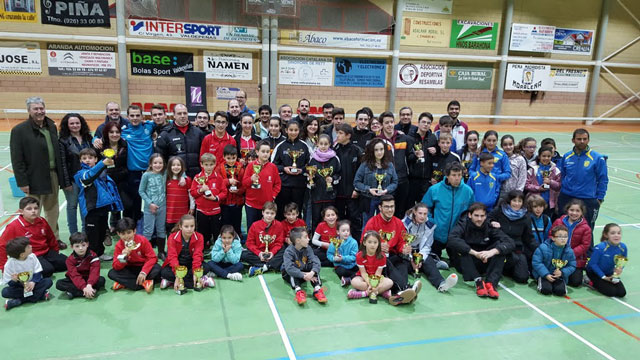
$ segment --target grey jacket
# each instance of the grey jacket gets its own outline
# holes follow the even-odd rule
[[[321,263],[319,259],[315,254],[313,250],[310,246],[297,250],[294,245],[289,245],[284,252],[282,270],[294,278],[303,278],[303,272],[314,271],[316,275],[320,273]]]

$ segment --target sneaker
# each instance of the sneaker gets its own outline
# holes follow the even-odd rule
[[[487,297],[488,295],[487,288],[486,290],[485,283],[481,280],[477,280],[476,283],[476,293],[478,297]]]
[[[582,284],[586,286],[589,286],[590,282],[592,285],[592,282],[586,273],[583,276],[583,280]]]
[[[206,289],[206,287],[212,288],[215,287],[215,282],[213,278],[209,278],[206,275],[201,277],[201,281],[203,285]]]
[[[251,266],[249,270],[249,276],[251,277],[255,276],[260,275],[264,272],[264,266]]]
[[[350,289],[347,295],[348,299],[359,299],[367,297],[366,291],[362,291],[354,289]]]
[[[166,279],[163,278],[161,281],[160,285],[160,289],[165,289],[171,285],[172,283]]]
[[[493,299],[498,299],[499,297],[499,293],[494,289],[493,284],[489,282],[485,282],[485,286],[487,293],[488,296]]]
[[[389,303],[395,306],[402,304],[407,304],[413,301],[416,296],[416,293],[412,288],[408,288],[399,292],[395,295],[393,295],[389,297]]]
[[[227,276],[228,279],[235,281],[242,281],[243,277],[241,273],[237,272],[235,273],[229,273]]]
[[[57,241],[59,248],[59,250],[64,250],[68,248],[66,247],[68,247],[66,243],[65,243],[60,240]]]
[[[440,292],[446,292],[457,284],[458,278],[456,274],[451,274],[439,285],[438,290]]]
[[[112,285],[112,290],[115,291],[120,290],[125,288],[125,286],[117,282],[114,282],[113,287]]]
[[[22,302],[18,299],[7,299],[5,302],[5,310],[7,311],[22,304]]]
[[[352,278],[343,276],[342,278],[341,276],[341,286],[344,287],[350,285],[351,281],[351,279]]]
[[[416,280],[413,285],[412,288],[417,296],[421,290],[422,288],[422,284],[420,280]]]
[[[325,304],[323,303],[327,303],[327,299],[322,288],[313,293],[314,298],[320,303]]]
[[[146,280],[143,282],[143,286],[144,290],[148,293],[150,293],[153,291],[154,285],[154,281],[152,280]]]
[[[439,270],[449,270],[449,266],[446,262],[442,260],[438,260],[436,263],[436,268]]]
[[[113,257],[107,254],[101,254],[103,255],[99,256],[100,261],[108,262],[113,260]]]
[[[65,291],[66,296],[70,299],[73,299],[74,297],[74,296],[71,292],[67,291],[66,293]]]
[[[104,246],[106,246],[107,247],[112,245],[112,240],[111,233],[107,233],[103,242]]]
[[[301,290],[298,290],[295,295],[295,298],[298,304],[299,305],[303,305],[305,302],[306,304],[306,295],[305,291]]]

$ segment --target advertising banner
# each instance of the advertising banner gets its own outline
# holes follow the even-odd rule
[[[446,84],[446,89],[479,89],[486,90],[491,89],[491,86],[493,78],[493,66],[489,64],[485,65],[477,64],[461,64],[457,65],[449,62],[447,71]]]
[[[185,85],[185,104],[187,107],[189,113],[195,113],[201,110],[207,111],[206,81],[206,75],[204,72],[184,71]],[[189,121],[195,121],[195,116],[189,116]]]
[[[41,8],[42,12],[41,19],[42,24],[56,25],[74,27],[110,27],[110,16],[108,0],[85,0],[81,1],[75,0],[41,0]]]
[[[252,80],[253,70],[253,62],[251,53],[233,53],[214,51],[204,51],[203,56],[203,63],[207,78],[212,79],[245,80]]]
[[[33,23],[37,22],[37,16],[35,6],[35,0],[25,0],[19,1],[5,0],[4,2],[0,0],[0,22],[4,21],[9,22],[14,22]]]
[[[550,73],[550,87],[548,91],[578,92],[586,92],[589,73],[587,69],[569,68],[560,68],[552,67]]]
[[[553,50],[555,34],[555,27],[553,26],[522,24],[513,24],[512,29],[509,49],[513,51],[542,52],[550,52]]]
[[[49,75],[64,76],[83,76],[112,77],[116,77],[116,59],[115,46],[109,45],[67,44],[49,43],[47,46],[47,54]]]
[[[152,51],[131,49],[130,53],[131,75],[157,76],[180,77],[184,76],[184,71],[193,71],[194,67],[193,60],[193,54],[189,53],[160,51]]]
[[[421,12],[425,13],[448,14],[452,14],[453,0],[406,0],[403,11],[408,12]]]
[[[232,100],[236,98],[236,93],[242,89],[237,88],[227,87],[216,87],[216,98],[220,100]]]
[[[451,33],[451,19],[432,19],[417,17],[404,17],[401,39],[401,45],[429,46],[430,47],[448,47],[449,45]]]
[[[511,90],[544,91],[550,88],[550,77],[551,65],[525,64],[508,64],[505,88],[507,90]]]
[[[446,63],[422,62],[412,62],[408,63],[399,64],[397,86],[399,88],[436,88],[441,89],[445,88],[446,69]]]
[[[296,30],[281,30],[281,44],[292,45],[299,45],[338,48],[363,49],[375,49],[384,50],[388,49],[388,35],[366,34],[331,32],[308,31]]]
[[[459,48],[483,50],[495,50],[498,32],[498,22],[486,22],[462,20],[452,20],[452,26],[451,33],[450,48]]]
[[[378,59],[352,58],[335,58],[335,72],[334,85],[348,87],[385,87],[386,73],[387,64],[386,60]]]
[[[2,42],[0,43],[0,74],[15,75],[36,75],[42,73],[40,49],[37,43]]]
[[[564,53],[578,55],[589,55],[591,54],[594,37],[594,30],[578,30],[572,29],[556,28],[553,49],[553,53]]]
[[[278,62],[279,70],[279,84],[290,85],[332,86],[333,64],[333,59],[329,57],[315,57],[297,56],[281,55]]]
[[[214,40],[236,42],[259,42],[258,29],[254,27],[209,24],[153,20],[145,20],[129,19],[129,35],[134,36],[140,36],[170,38],[194,39],[203,40]]]

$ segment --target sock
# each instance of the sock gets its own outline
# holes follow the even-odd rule
[[[301,288],[298,286],[296,286],[294,290],[296,292],[301,291]]]
[[[321,286],[320,285],[316,285],[314,288],[314,292],[316,292],[320,290],[321,290]]]
[[[483,278],[479,277],[474,280],[477,286],[483,285],[482,284],[482,279]]]

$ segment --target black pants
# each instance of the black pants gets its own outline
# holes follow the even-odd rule
[[[32,291],[34,295],[24,298],[24,288],[21,284],[17,286],[9,285],[2,289],[2,297],[9,299],[19,299],[22,303],[27,302],[35,303],[43,299],[47,291],[53,284],[52,280],[48,277],[43,277],[39,282],[35,283],[34,289]]]
[[[514,252],[506,256],[506,260],[503,271],[504,275],[511,277],[515,282],[523,284],[527,284],[529,277],[529,273],[527,259],[524,253],[520,252],[518,253]]]
[[[464,281],[473,281],[485,274],[486,282],[492,283],[496,288],[502,276],[503,269],[505,262],[505,256],[500,254],[493,256],[485,263],[474,257],[468,254],[460,254],[457,261],[458,265],[457,267],[458,271],[462,273]]]
[[[587,269],[587,274],[593,283],[594,288],[601,293],[606,296],[613,297],[624,297],[626,294],[626,290],[622,282],[614,283],[601,279],[598,275],[591,271]]]
[[[247,205],[245,206],[246,224],[246,233],[248,234],[251,227],[253,223],[261,219],[262,217],[262,210]],[[245,244],[246,240],[246,238],[243,242],[243,246]]]
[[[213,215],[206,215],[199,211],[196,211],[196,231],[202,233],[204,241],[206,248],[208,241],[211,245],[215,242],[219,234],[221,226],[221,214]]]
[[[112,280],[119,283],[123,285],[127,288],[133,290],[139,290],[143,289],[143,286],[137,285],[136,282],[138,275],[142,271],[142,267],[138,266],[128,266],[121,270],[111,269],[108,273],[108,277]],[[158,281],[160,277],[161,268],[159,264],[155,264],[145,278],[148,280]]]
[[[286,186],[281,189],[275,200],[277,207],[277,220],[282,221],[284,218],[284,207],[288,204],[292,202],[296,203],[300,212],[303,208],[303,204],[306,188],[307,187],[292,187]]]
[[[302,278],[298,278],[291,276],[282,268],[282,277],[284,281],[292,287],[292,289],[300,288],[306,281]],[[322,282],[320,278],[319,274],[316,274],[316,280],[311,280],[310,283],[314,289],[317,286],[322,286]],[[304,272],[308,272],[312,270],[310,265],[300,270]]]
[[[347,268],[340,266],[335,267],[334,270],[338,277],[341,278],[341,277],[352,278],[356,275],[359,269],[357,265],[355,265],[351,268]]]
[[[75,297],[80,297],[84,296],[83,289],[78,289],[74,284],[69,278],[65,277],[65,278],[61,279],[56,282],[56,289],[62,292],[69,292]],[[93,287],[96,291],[96,297],[97,295],[97,291],[104,288],[105,284],[105,277],[99,276],[97,283]]]
[[[395,201],[395,216],[401,219],[403,219],[407,209],[413,206],[412,199],[410,196],[410,184],[408,179],[403,182],[398,183],[397,189],[393,194]]]
[[[583,215],[585,219],[588,222],[593,234],[593,230],[598,216],[600,205],[597,199],[575,198],[583,201],[586,207],[586,213]],[[556,207],[558,210],[559,215],[565,214],[565,206],[575,197],[572,197],[562,193],[559,193],[558,199]],[[593,235],[591,245],[593,248]]]
[[[89,210],[85,218],[86,230],[86,234],[89,241],[89,249],[95,252],[99,256],[103,255],[105,248],[103,243],[108,229],[108,219],[109,210],[105,207]]]
[[[316,227],[323,221],[322,214],[322,212],[326,207],[334,205],[334,201],[325,201],[321,202],[312,202],[312,221],[311,228],[315,231]]]
[[[422,265],[420,269],[425,275],[429,282],[437,289],[444,279],[440,273],[436,266],[436,259],[432,256],[427,256],[423,261]]]
[[[422,201],[422,199],[427,191],[431,184],[429,179],[413,178],[409,179],[410,188],[410,192],[409,196],[411,200],[409,207],[413,206],[414,203],[418,203]]]
[[[431,250],[431,253],[436,255],[438,258],[442,259],[442,253],[446,248],[446,244],[436,240],[434,240],[433,243]],[[452,256],[450,254],[448,259],[452,260]],[[449,254],[449,252],[447,249],[447,253]]]
[[[554,282],[550,282],[544,277],[539,277],[538,280],[538,289],[542,294],[547,295],[553,294],[557,296],[562,296],[566,295],[566,285],[563,279],[561,278],[556,279]]]
[[[273,270],[280,271],[283,261],[283,257],[285,248],[283,246],[272,258],[272,259],[265,263],[260,257],[249,250],[243,250],[241,256],[241,261],[246,263],[250,266],[262,266],[266,264],[268,268]]]
[[[334,267],[334,264],[327,258],[327,254],[326,250],[318,247],[313,247],[314,253],[319,259],[322,267]]]
[[[136,222],[142,218],[142,214],[141,210],[142,204],[142,200],[139,194],[139,187],[142,175],[144,171],[133,171],[129,170],[128,179],[126,190],[127,195],[131,200],[131,206],[124,208],[123,212],[123,216],[131,218]]]
[[[220,278],[227,278],[228,273],[239,273],[243,271],[244,266],[242,262],[238,262],[234,264],[223,262],[217,263],[213,261],[209,261],[207,264],[210,269]]]
[[[53,250],[50,250],[47,254],[43,255],[37,257],[42,267],[42,276],[46,278],[51,277],[54,272],[61,272],[67,270],[66,266],[66,262],[67,256],[64,255]]]
[[[387,260],[387,276],[393,281],[394,285],[391,292],[396,293],[403,290],[408,289],[408,277],[409,269],[412,269],[410,262],[407,258],[396,254],[390,254]]]
[[[175,274],[170,266],[166,265],[168,266],[163,267],[160,273],[161,278],[173,283],[176,279]],[[193,278],[192,264],[187,266],[188,271],[186,276],[184,278],[184,283],[185,287],[189,289],[193,289],[194,285]],[[212,270],[208,263],[203,262],[202,265],[203,270],[203,274],[206,274]]]
[[[242,222],[242,206],[234,205],[221,205],[222,213],[222,224],[227,225],[232,225],[234,229],[238,235],[242,236],[241,224]]]
[[[576,268],[576,270],[569,276],[568,281],[568,285],[572,287],[578,287],[582,285],[583,281],[583,272],[584,268]]]
[[[354,239],[360,239],[362,226],[362,214],[360,209],[359,198],[352,199],[349,193],[349,197],[337,197],[335,201],[335,205],[338,210],[338,219],[348,219],[351,223],[351,234]]]

